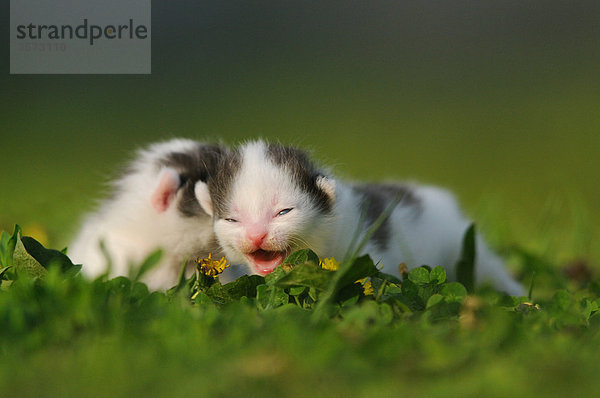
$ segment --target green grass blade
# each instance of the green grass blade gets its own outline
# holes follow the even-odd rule
[[[467,229],[464,235],[463,239],[461,256],[456,265],[457,280],[466,287],[468,292],[472,292],[474,288],[474,276],[476,252],[475,229],[475,225],[471,224]]]
[[[534,286],[534,284],[536,276],[536,272],[534,271],[532,275],[531,281],[530,284],[528,291],[528,298],[531,302],[532,297],[532,293]]]
[[[354,250],[350,250],[351,254],[347,260],[352,261],[357,257],[364,247],[369,241],[381,226],[389,217],[398,204],[403,199],[403,195],[398,195],[388,206],[373,223],[366,231],[363,237],[358,245]]]
[[[13,256],[16,246],[18,238],[21,233],[21,229],[19,225],[15,224],[14,230],[12,235],[8,235],[5,231],[2,231],[0,242],[0,265],[3,267],[11,267],[13,264]]]
[[[162,256],[162,250],[158,249],[151,253],[144,261],[137,270],[133,279],[135,281],[139,281],[142,277],[144,275],[148,272],[158,264]]]

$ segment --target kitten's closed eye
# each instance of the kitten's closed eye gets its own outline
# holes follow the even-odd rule
[[[233,223],[239,222],[235,219],[231,218],[225,218],[225,221]]]
[[[288,209],[284,209],[280,211],[277,215],[278,216],[282,216],[289,213],[289,212],[293,210],[293,208],[286,208]]]

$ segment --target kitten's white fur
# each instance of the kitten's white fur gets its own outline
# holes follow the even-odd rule
[[[176,191],[179,181],[178,172],[170,168],[157,169],[156,160],[169,153],[186,151],[196,146],[198,142],[185,139],[174,139],[169,141],[154,144],[139,152],[130,167],[131,171],[114,182],[114,196],[102,203],[98,210],[87,216],[78,234],[69,247],[68,253],[73,262],[83,264],[82,273],[89,277],[96,277],[106,271],[107,261],[100,248],[100,242],[103,242],[112,262],[110,277],[128,275],[130,267],[134,265],[138,266],[148,255],[158,248],[163,249],[163,255],[158,265],[141,279],[152,289],[165,289],[175,285],[183,261],[192,260],[199,256],[206,257],[209,251],[217,254],[211,245],[214,241],[211,217],[183,217],[179,212],[176,205],[182,192]]]
[[[252,270],[251,261],[244,255],[248,250],[248,229],[263,228],[267,233],[263,250],[280,250],[310,247],[321,257],[334,257],[339,260],[344,257],[359,226],[361,210],[361,197],[352,189],[352,185],[320,177],[319,186],[334,203],[332,214],[325,216],[319,212],[310,197],[295,184],[289,172],[270,162],[264,141],[246,143],[241,149],[242,159],[240,172],[233,181],[228,200],[228,214],[219,219],[215,219],[214,231],[229,261],[248,264]],[[381,263],[384,272],[400,277],[398,265],[404,261],[410,269],[424,264],[432,266],[443,265],[451,278],[455,273],[455,265],[460,255],[462,238],[469,224],[461,213],[453,196],[442,189],[425,186],[413,186],[413,193],[420,202],[420,213],[416,217],[414,208],[400,204],[395,208],[390,217],[390,240],[386,250],[382,250],[375,244],[370,242],[362,249],[362,254],[370,254],[374,261]],[[476,283],[489,282],[497,289],[518,296],[524,293],[523,288],[506,272],[502,260],[489,249],[482,238],[478,236],[476,244]],[[200,183],[195,187],[199,201],[206,211],[213,214],[207,184]],[[294,208],[291,212],[280,217],[275,216],[281,209]],[[239,222],[225,221],[228,217]]]

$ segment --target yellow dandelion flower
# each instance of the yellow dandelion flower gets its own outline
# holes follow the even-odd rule
[[[199,271],[208,276],[214,277],[223,272],[225,268],[229,267],[230,263],[229,265],[223,256],[220,260],[212,260],[212,253],[209,253],[208,258],[203,258],[205,259],[198,258],[197,261]]]
[[[363,285],[363,291],[364,295],[373,295],[374,291],[371,281],[366,281]]]
[[[335,260],[336,259],[332,257],[330,258],[325,258],[320,261],[320,265],[323,269],[327,270],[334,271],[338,270],[340,267],[340,263]]]

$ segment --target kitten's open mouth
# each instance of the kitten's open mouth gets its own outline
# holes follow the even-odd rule
[[[279,265],[280,265],[287,256],[287,251],[267,251],[260,249],[246,255],[249,259],[254,269],[254,271],[263,276],[264,276],[270,273]]]

